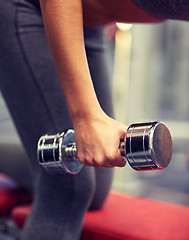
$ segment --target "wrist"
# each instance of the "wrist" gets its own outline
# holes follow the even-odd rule
[[[103,114],[103,112],[98,102],[97,103],[84,106],[84,104],[80,105],[83,106],[76,109],[75,110],[70,112],[71,117],[74,125],[79,123],[80,122],[87,122],[97,118]]]
[[[73,122],[77,121],[81,119],[86,119],[93,118],[93,116],[97,115],[102,111],[95,92],[92,82],[90,78],[80,77],[77,79],[82,79],[82,81],[78,80],[77,83],[71,85],[73,86],[64,86],[64,91],[69,111],[71,117]],[[69,82],[73,82],[73,79],[72,81]]]

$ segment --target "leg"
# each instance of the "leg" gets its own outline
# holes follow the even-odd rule
[[[45,133],[62,131],[63,129],[72,127],[72,123],[68,113],[65,100],[49,51],[44,31],[41,17],[39,9],[30,3],[23,1],[18,1],[6,0],[1,2],[0,8],[2,19],[0,26],[1,38],[0,43],[1,53],[1,70],[0,74],[1,84],[1,89],[10,111],[25,148],[30,159],[33,171],[34,187],[34,202],[32,210],[22,234],[21,239],[41,239],[59,239],[78,239],[80,234],[83,216],[87,209],[93,195],[95,186],[94,169],[85,167],[78,176],[70,176],[52,177],[44,173],[38,165],[36,158],[36,145],[40,136]]]
[[[49,51],[44,31],[39,9],[35,6],[28,2],[22,1],[3,0],[0,8],[3,20],[0,24],[0,32],[2,37],[0,41],[1,54],[1,64],[2,70],[0,74],[2,91],[19,133],[32,165],[33,173],[35,198],[31,214],[27,222],[22,235],[22,239],[53,239],[73,239],[78,239],[80,234],[83,216],[89,205],[92,199],[95,187],[95,176],[94,169],[85,167],[77,176],[71,176],[51,177],[42,172],[37,163],[36,158],[36,145],[37,141],[42,134],[62,131],[63,129],[72,127],[72,123],[68,113],[65,100]]]

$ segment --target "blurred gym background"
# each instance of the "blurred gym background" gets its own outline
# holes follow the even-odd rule
[[[140,196],[189,206],[189,103],[189,23],[176,21],[167,21],[160,24],[136,24],[132,25],[128,24],[119,24],[107,27],[107,33],[109,53],[108,59],[110,63],[114,93],[114,102],[116,119],[128,125],[134,122],[161,120],[166,123],[172,135],[173,141],[173,154],[172,161],[168,168],[162,171],[144,172],[136,172],[130,168],[129,164],[122,169],[116,168],[115,177],[112,189]],[[0,145],[3,141],[19,143],[19,139],[2,96],[0,93]]]

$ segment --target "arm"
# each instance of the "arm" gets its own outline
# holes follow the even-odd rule
[[[54,60],[66,98],[70,114],[73,122],[79,159],[84,163],[88,165],[104,167],[117,166],[124,166],[125,163],[118,150],[119,139],[123,137],[125,133],[126,127],[110,118],[103,112],[99,104],[94,90],[89,71],[85,53],[83,35],[83,24],[82,5],[81,0],[40,0],[41,8],[47,36]],[[104,146],[104,141],[110,147]]]
[[[82,105],[83,106],[83,110],[88,111],[88,103],[86,99],[91,101],[92,104],[98,108],[98,105],[90,77],[86,59],[84,47],[83,32],[82,11],[81,0],[40,0],[43,17],[44,22],[47,36],[51,50],[54,60],[60,79],[69,107],[70,113],[73,118],[79,114],[81,114],[81,110],[78,111],[78,107]],[[80,84],[82,79],[82,85]],[[87,97],[83,97],[87,95]]]

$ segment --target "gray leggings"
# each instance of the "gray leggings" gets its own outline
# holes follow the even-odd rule
[[[74,176],[66,175],[54,177],[47,175],[38,165],[36,158],[36,148],[37,142],[40,136],[46,133],[55,133],[72,127],[72,122],[69,115],[64,95],[51,57],[46,38],[39,5],[31,0],[0,0],[0,87],[24,147],[30,160],[30,164],[32,172],[34,199],[32,210],[23,230],[21,235],[21,239],[34,240],[78,240],[81,232],[83,217],[86,211],[90,208],[94,209],[101,207],[110,189],[113,177],[113,169],[97,169],[90,167],[84,167],[80,173]],[[109,81],[109,73],[106,60],[106,47],[104,36],[103,28],[95,28],[91,29],[85,29],[85,42],[86,50],[90,71],[98,98],[102,107],[107,114],[113,116],[112,105],[112,90]]]

